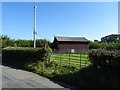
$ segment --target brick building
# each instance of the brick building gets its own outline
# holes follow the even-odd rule
[[[54,50],[55,52],[68,53],[78,53],[85,52],[89,50],[89,41],[84,37],[64,37],[56,36],[55,38],[54,36],[53,47],[54,45]]]

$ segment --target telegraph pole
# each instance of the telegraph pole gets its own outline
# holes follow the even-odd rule
[[[36,0],[34,0],[34,27],[33,36],[34,44],[34,48],[36,48],[36,8],[37,8],[36,4]]]

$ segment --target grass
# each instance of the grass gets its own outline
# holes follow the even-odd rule
[[[15,66],[14,68],[18,67],[35,73],[39,75],[43,76],[50,79],[54,81],[54,80],[70,85],[80,89],[81,87],[81,90],[84,88],[120,88],[120,67],[117,67],[119,66],[113,68],[109,67],[103,68],[95,68],[91,65],[90,64],[89,59],[87,54],[52,54],[52,61],[47,60],[43,61],[30,62],[28,63],[23,62],[25,59],[23,61],[15,59],[15,61],[11,60],[13,62],[9,62],[9,60],[11,58],[7,57],[7,59],[8,61],[6,62],[5,63],[12,66],[12,65]],[[1,58],[1,53],[0,56]],[[79,67],[81,66],[82,68]],[[60,64],[61,62],[61,66]]]
[[[61,67],[53,61],[52,62],[46,61],[43,62],[39,61],[38,62],[32,63],[27,65],[26,68],[31,71],[40,75],[51,79],[52,78],[57,75],[64,75],[68,74],[73,73],[76,71],[78,71],[78,69],[76,68],[70,67],[64,66],[66,67]]]
[[[78,68],[82,68],[90,65],[90,62],[87,54],[52,54],[52,60],[56,62],[58,65],[65,66],[69,66]]]
[[[84,68],[78,69],[73,67],[61,66],[61,67],[58,65],[53,61],[51,62],[40,62],[32,63],[28,65],[28,70],[29,70],[40,75],[48,78],[52,80],[55,80],[60,82],[65,83],[69,85],[73,86],[80,89],[81,87],[81,89],[86,88],[120,88],[120,69],[118,68],[111,68],[107,67],[109,68],[100,69],[96,69],[92,66],[89,66]]]
[[[83,68],[79,69],[74,67],[62,66],[58,65],[56,62],[52,61],[53,62],[46,61],[40,62],[42,61],[38,61],[34,63],[26,63],[28,64],[23,63],[22,66],[27,66],[23,69],[25,69],[29,71],[33,72],[41,76],[43,76],[50,79],[54,81],[58,81],[75,87],[82,90],[82,89],[87,88],[120,88],[120,69],[119,67],[113,68],[96,69],[92,66],[93,65]],[[17,67],[20,65],[18,64],[20,63],[16,62]],[[78,55],[73,55],[76,57],[78,57]],[[77,59],[75,58],[75,60],[79,60]]]

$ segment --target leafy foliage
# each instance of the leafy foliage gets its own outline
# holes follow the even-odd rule
[[[15,47],[33,47],[33,40],[23,40],[21,39],[17,40],[11,39],[6,35],[2,35],[0,38],[2,41],[2,47],[10,47],[8,46]],[[37,39],[36,42],[36,47],[45,47],[45,44],[47,44],[47,47],[51,47],[51,42],[45,39]]]
[[[89,53],[89,58],[91,62],[92,64],[93,62],[93,66],[96,67],[102,68],[107,66],[114,67],[119,67],[120,65],[120,59],[119,61],[120,57],[120,51],[117,50],[111,51],[106,50],[102,49],[97,49],[99,50],[95,49],[93,51],[92,49]]]
[[[63,66],[61,67],[54,62],[52,61],[53,62],[49,62],[43,61],[45,62],[37,61],[39,62],[32,63],[28,65],[27,66],[27,70],[31,71],[40,75],[48,78],[54,81],[55,80],[59,82],[61,82],[75,87],[79,89],[90,88],[120,88],[120,79],[119,77],[120,73],[120,69],[118,68],[113,69],[109,68],[101,69],[95,69],[91,66],[80,69],[78,69],[74,67],[69,67],[65,66],[63,68]]]
[[[69,74],[74,72],[78,69],[74,68],[70,67],[72,68],[69,67],[61,67],[58,65],[53,61],[49,62],[45,61],[44,62],[38,61],[39,62],[32,63],[27,66],[27,68],[28,70],[36,73],[40,75],[45,77],[50,78],[54,77],[56,75],[60,75]]]
[[[115,50],[120,50],[120,41],[118,39],[117,41],[109,42],[99,42],[93,41],[95,42],[90,42],[89,47],[91,49],[101,49],[112,50],[117,49]]]
[[[14,45],[14,40],[12,40],[6,35],[2,35],[0,38],[2,41],[2,47],[14,46],[15,44]]]
[[[46,61],[50,60],[51,52],[52,52],[50,48],[45,49],[43,48],[28,48],[18,47],[20,48],[16,47],[17,48],[13,47],[9,47],[11,48],[6,48],[2,49],[2,59],[3,63],[8,64],[14,65],[18,65],[18,64],[22,66],[23,65],[26,63],[34,62],[39,61]]]

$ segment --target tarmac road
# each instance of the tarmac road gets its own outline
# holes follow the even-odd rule
[[[18,69],[16,69],[6,66],[2,66],[2,88],[65,88],[61,86],[56,83],[53,82],[48,79],[45,78],[35,74],[31,72],[26,71]]]

